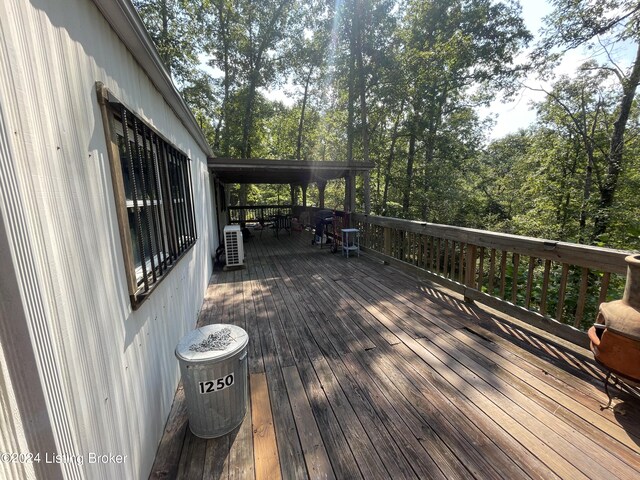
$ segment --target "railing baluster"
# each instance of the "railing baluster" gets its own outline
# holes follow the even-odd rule
[[[610,280],[610,274],[609,272],[605,272],[602,278],[598,303],[598,308],[601,303],[602,303],[606,301],[609,286]]]
[[[563,263],[560,288],[558,296],[558,303],[556,311],[556,321],[562,322],[567,282],[568,273],[569,269],[569,264]]]
[[[393,257],[395,258],[399,258],[399,254],[401,250],[401,248],[399,244],[400,239],[398,229],[393,229]]]
[[[535,257],[531,256],[529,260],[529,263],[527,279],[526,295],[525,302],[525,309],[530,307],[532,291],[534,274],[536,259]]]
[[[457,263],[456,246],[457,242],[453,241],[451,242],[450,255],[450,266],[449,277],[450,279],[455,281],[456,276],[455,275],[456,261]]]
[[[392,231],[392,257],[397,259],[398,243],[397,229],[393,228]]]
[[[398,247],[398,234],[397,229],[393,228],[392,231],[392,256],[397,259]]]
[[[408,262],[406,263],[410,263],[415,265],[416,251],[416,234],[411,232],[407,234],[407,236],[409,240],[409,249],[408,247],[407,251],[409,254]]]
[[[390,256],[391,256],[391,248],[392,250],[391,243],[392,243],[391,236],[391,229],[388,227],[383,227],[384,237],[384,251],[385,255]]]
[[[406,259],[407,263],[412,263],[413,265],[414,257],[414,248],[415,234],[407,231],[406,236],[408,245],[407,248],[407,257]]]
[[[547,307],[547,297],[549,282],[551,262],[550,260],[545,260],[545,267],[544,271],[542,288],[540,304],[540,312],[542,315],[546,315]]]
[[[480,261],[478,273],[477,285],[477,289],[482,292],[484,271],[484,267],[485,247],[480,247],[480,254],[479,252]],[[475,248],[475,246],[472,247]]]
[[[449,244],[448,240],[444,239],[444,256],[443,277],[447,277],[448,272],[449,250]]]
[[[441,264],[440,260],[441,250],[441,240],[439,237],[435,237],[435,238],[437,242],[436,261],[436,265],[435,272],[439,274],[440,272],[440,264]]]
[[[512,282],[511,301],[513,304],[517,304],[517,288],[518,284],[520,255],[514,252],[513,257],[513,269]]]
[[[588,268],[583,267],[581,270],[581,281],[579,294],[578,301],[574,323],[574,327],[579,328],[584,314],[584,310],[586,298],[588,287]]]
[[[494,289],[495,267],[496,254],[496,250],[493,248],[491,249],[490,258],[489,278],[488,287],[488,293],[493,296]]]
[[[460,247],[459,266],[459,282],[461,283],[465,283],[464,268],[465,259],[464,255],[465,245],[464,243],[460,243]]]
[[[428,270],[432,270],[434,269],[433,265],[434,255],[434,247],[435,237],[431,236],[429,236],[429,259]]]
[[[467,245],[465,259],[466,257],[466,273],[464,283],[467,287],[471,288],[475,288],[475,283],[476,279],[475,270],[477,262],[477,246],[469,244]]]
[[[506,268],[507,256],[508,252],[506,250],[502,250],[501,254],[500,269],[500,298],[505,299],[506,277]]]

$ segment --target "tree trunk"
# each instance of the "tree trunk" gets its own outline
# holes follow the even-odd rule
[[[218,34],[222,43],[223,67],[224,76],[223,81],[223,103],[221,107],[221,114],[216,127],[214,142],[214,149],[219,150],[222,143],[223,144],[222,151],[223,156],[228,157],[229,153],[228,124],[228,106],[229,102],[231,77],[230,71],[229,52],[229,19],[224,10],[224,2],[218,0],[215,4],[218,14],[219,23]]]
[[[355,17],[356,34],[355,36],[356,40],[355,47],[360,103],[361,128],[362,136],[363,161],[369,164],[369,148],[368,117],[366,97],[366,77],[365,73],[363,55],[364,37],[365,35],[362,23],[366,16],[363,0],[361,0],[357,4],[357,9]],[[364,212],[367,216],[371,211],[370,189],[370,176],[364,173]]]
[[[619,175],[622,169],[625,130],[637,87],[640,82],[640,43],[638,43],[635,62],[629,77],[623,81],[623,93],[620,104],[618,117],[615,122],[611,138],[607,170],[600,193],[600,199],[594,224],[593,241],[606,232],[610,223],[610,210],[613,204],[614,195],[617,188]]]
[[[408,156],[406,174],[405,186],[403,194],[402,212],[404,218],[408,218],[410,203],[410,196],[415,156],[416,142],[415,128],[412,124],[410,135],[409,149]]]
[[[397,134],[400,121],[404,108],[404,98],[402,103],[394,124],[391,140],[390,150],[385,170],[385,175],[382,205],[382,215],[386,216],[388,212],[387,211],[388,194],[391,175],[391,169],[395,156],[395,148],[398,136]]]
[[[314,69],[312,64],[311,66],[306,79],[303,97],[300,117],[299,121],[297,139],[296,158],[299,162],[301,159],[301,153],[303,133],[305,112],[308,97],[308,93],[311,77]]]
[[[446,85],[439,90],[433,85],[430,90],[431,92],[432,104],[430,110],[430,116],[426,133],[425,152],[424,187],[425,199],[421,211],[421,216],[423,220],[428,221],[429,209],[428,196],[426,195],[430,188],[429,179],[429,166],[433,164],[435,153],[437,136],[442,121],[443,109],[448,97],[448,89]]]
[[[241,158],[245,159],[250,158],[250,136],[252,128],[253,118],[253,107],[257,85],[257,80],[259,65],[256,65],[252,71],[250,77],[245,105],[243,121],[243,130],[241,146]]]
[[[594,159],[593,149],[589,148],[587,152],[587,164],[585,170],[585,177],[583,191],[583,197],[580,211],[579,230],[579,234],[578,243],[583,244],[585,241],[585,232],[587,220],[587,209],[591,194]]]
[[[161,51],[162,49],[161,57],[164,64],[168,72],[171,76],[171,69],[170,58],[167,52],[166,46],[168,41],[168,13],[167,0],[162,0],[160,7],[162,22],[161,38],[162,46]]]
[[[243,131],[241,147],[241,158],[246,159],[251,158],[251,152],[250,137],[253,120],[253,106],[257,84],[257,70],[253,70],[250,75],[250,79],[245,107],[243,122]],[[239,195],[239,205],[247,205],[247,185],[241,183]]]
[[[567,187],[567,179],[574,178],[577,166],[578,154],[578,140],[573,140],[575,146],[573,154],[567,153],[565,156],[561,173],[560,186],[559,190],[560,192],[557,203],[556,214],[556,219],[560,226],[560,238],[565,238],[567,225],[569,218],[569,208],[571,200],[571,188]],[[573,137],[570,133],[569,141],[573,139]]]
[[[347,139],[347,163],[351,166],[354,160],[353,154],[355,138],[355,92],[356,88],[355,83],[356,68],[355,63],[355,33],[354,22],[355,12],[353,12],[353,16],[351,20],[351,29],[349,43],[349,55],[348,64],[349,68],[348,81],[348,100]],[[354,193],[354,183],[355,179],[353,174],[350,171],[345,180],[345,202],[344,207],[345,211],[351,211],[351,207],[355,204],[353,197]]]

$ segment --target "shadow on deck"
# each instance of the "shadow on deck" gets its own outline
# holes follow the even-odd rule
[[[364,256],[348,259],[311,245],[311,236],[304,232],[274,237],[265,233],[246,242],[247,269],[227,272],[217,271],[212,276],[198,324],[233,323],[246,329],[249,335],[250,404],[243,425],[227,436],[211,440],[196,438],[187,427],[184,394],[179,386],[150,478],[287,478],[385,479],[390,478],[638,478],[640,474],[640,401],[622,391],[613,411],[599,408],[607,400],[602,387],[603,373],[593,364],[589,351],[561,346],[375,261]]]

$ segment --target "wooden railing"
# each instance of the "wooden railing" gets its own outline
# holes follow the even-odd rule
[[[593,323],[600,302],[622,297],[626,267],[624,259],[630,252],[581,245],[472,229],[391,218],[365,215],[354,213],[351,219],[361,231],[361,245],[385,260],[403,267],[411,266],[412,271],[421,272],[430,279],[463,294],[466,299],[480,302],[530,323],[572,342],[587,346],[584,330]]]
[[[228,207],[228,224],[236,224],[242,222],[255,222],[266,221],[278,215],[292,215],[292,205],[257,205],[255,206],[232,206]]]

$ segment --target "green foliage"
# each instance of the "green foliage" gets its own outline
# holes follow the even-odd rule
[[[486,144],[490,121],[479,118],[475,108],[514,90],[525,69],[515,60],[532,37],[525,29],[517,1],[465,0],[408,0],[282,1],[214,0],[135,0],[135,4],[171,73],[218,155],[234,157],[245,156],[329,161],[367,158],[376,165],[370,176],[373,213],[554,239],[633,249],[640,248],[640,208],[636,197],[640,187],[640,117],[637,103],[632,103],[624,137],[624,150],[611,207],[606,208],[608,225],[604,234],[596,228],[611,169],[610,147],[614,122],[620,113],[620,78],[631,72],[613,65],[587,63],[572,75],[554,79],[545,99],[536,104],[537,122],[526,130]],[[620,41],[637,42],[638,2],[605,0],[591,1],[556,0],[533,58],[536,66],[552,65],[561,53],[582,44],[601,49]],[[289,187],[268,185],[248,188],[245,201],[256,203],[289,202]],[[329,182],[326,193],[327,208],[342,207],[345,182]],[[357,210],[364,209],[364,183],[357,179]],[[284,103],[269,98],[270,90],[285,91],[290,100]],[[307,203],[318,205],[318,189],[310,185]],[[232,190],[232,202],[244,201],[237,187]],[[205,59],[209,69],[198,66]]]

